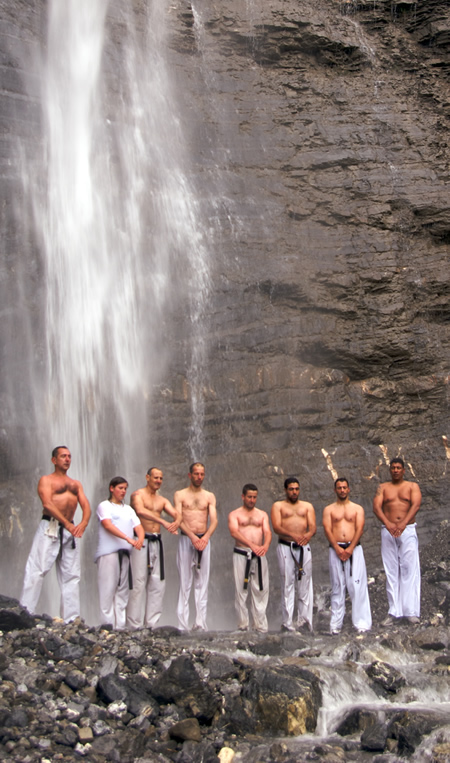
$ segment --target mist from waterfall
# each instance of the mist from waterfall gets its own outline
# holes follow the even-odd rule
[[[48,39],[42,43],[40,69],[43,142],[37,142],[23,164],[23,183],[32,213],[32,227],[42,260],[45,315],[32,328],[35,345],[45,348],[34,362],[35,414],[44,457],[56,445],[66,444],[73,453],[71,475],[81,480],[95,512],[97,499],[114,473],[124,475],[135,490],[155,446],[150,426],[152,399],[170,361],[174,342],[187,341],[184,355],[191,419],[185,459],[202,458],[206,343],[203,326],[210,286],[207,245],[198,204],[189,175],[183,123],[174,91],[175,76],[169,64],[166,19],[169,8],[164,0],[150,0],[143,14],[107,0],[50,0],[48,8]],[[91,563],[95,531],[83,545],[87,565]],[[183,315],[184,337],[175,336],[175,310]],[[96,616],[95,602],[84,616],[91,621]]]

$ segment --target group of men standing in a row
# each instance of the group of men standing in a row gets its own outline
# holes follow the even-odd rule
[[[165,568],[161,526],[170,533],[178,534],[177,564],[180,583],[177,611],[179,628],[189,630],[189,598],[193,584],[196,615],[193,630],[206,630],[211,538],[218,525],[215,495],[202,487],[206,473],[203,464],[196,462],[189,468],[189,486],[175,493],[173,505],[159,493],[163,478],[162,471],[154,466],[148,470],[145,486],[131,494],[131,507],[123,502],[129,483],[122,477],[115,477],[109,484],[109,498],[98,505],[99,537],[96,555],[100,607],[103,621],[119,628],[155,627],[161,615],[165,585]],[[43,513],[26,566],[21,602],[30,612],[35,612],[44,577],[55,562],[61,593],[61,615],[66,622],[80,615],[79,591],[80,565],[77,539],[81,538],[89,521],[91,510],[81,484],[67,475],[71,462],[70,451],[61,445],[52,452],[54,472],[41,478],[38,487]],[[420,613],[420,575],[415,517],[420,505],[421,496],[418,484],[404,480],[404,462],[395,458],[390,463],[391,481],[380,485],[374,500],[374,512],[382,523],[382,556],[386,573],[389,610],[386,625],[398,617],[406,617],[417,623]],[[313,631],[313,597],[311,539],[316,532],[316,518],[312,504],[299,498],[300,487],[297,477],[285,479],[285,499],[274,503],[271,510],[272,527],[278,538],[277,554],[281,580],[282,630],[291,631],[305,627]],[[364,529],[364,509],[349,499],[350,488],[347,478],[338,478],[335,483],[336,500],[323,510],[323,527],[328,540],[331,587],[331,633],[338,633],[342,627],[345,611],[345,592],[347,588],[352,602],[352,623],[360,631],[371,629],[371,616],[365,562],[360,540]],[[248,597],[254,630],[268,631],[266,612],[269,593],[269,573],[266,555],[272,539],[268,515],[256,507],[257,486],[248,482],[242,490],[242,505],[228,515],[228,527],[235,544],[233,556],[236,610],[239,630],[249,629]],[[74,525],[73,520],[78,503],[82,511],[81,523]],[[297,599],[297,618],[294,624],[294,610]]]

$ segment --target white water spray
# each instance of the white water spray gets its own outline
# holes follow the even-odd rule
[[[187,303],[188,316],[198,340],[209,289],[208,265],[197,203],[186,173],[186,150],[166,56],[165,2],[156,0],[148,5],[145,32],[135,29],[132,9],[121,9],[119,18],[108,18],[108,0],[52,0],[49,5],[48,55],[43,67],[44,154],[32,185],[35,219],[44,254],[46,274],[46,321],[48,381],[39,412],[48,445],[67,443],[73,452],[77,472],[91,489],[101,474],[112,470],[127,473],[143,465],[135,463],[136,453],[147,445],[148,402],[163,370],[170,347],[170,336],[161,337],[177,286],[177,270],[182,264],[189,275],[195,273],[196,291],[189,290],[190,275],[185,280],[187,294],[195,294]],[[191,451],[200,449],[203,426],[203,372],[206,348],[204,339],[196,341],[187,369],[192,401]],[[117,70],[110,72],[108,32],[116,23],[124,37],[121,62],[113,61]]]

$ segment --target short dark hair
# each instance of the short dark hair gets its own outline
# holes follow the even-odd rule
[[[391,467],[394,463],[398,463],[403,467],[401,468],[405,468],[405,464],[402,458],[400,457],[396,457],[392,459],[391,460],[389,466]]]
[[[334,485],[335,488],[339,482],[346,482],[348,487],[349,487],[349,480],[345,477],[339,477],[335,480]]]
[[[205,468],[204,464],[198,461],[197,462],[193,462],[189,467],[189,474],[191,474],[194,468],[194,467],[199,466],[205,469]]]
[[[147,470],[147,475],[151,475],[152,470],[156,469],[157,470],[162,471],[159,467],[153,466]]]
[[[52,458],[56,458],[60,449],[65,449],[69,450],[67,446],[63,445],[61,446],[57,446],[53,449],[52,454]]]
[[[284,484],[284,489],[286,490],[289,485],[294,483],[299,485],[299,480],[295,477],[289,477],[285,479]]]
[[[250,491],[254,491],[258,492],[258,489],[256,485],[252,483],[247,483],[243,486],[242,493],[244,495],[248,495],[246,494]]]
[[[117,477],[112,478],[109,484],[109,489],[113,488],[119,485],[125,483],[128,487],[128,481],[124,478],[120,476],[115,476]]]

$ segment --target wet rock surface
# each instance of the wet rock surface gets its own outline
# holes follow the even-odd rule
[[[82,758],[94,761],[181,763],[225,763],[233,758],[244,763],[290,763],[313,760],[335,763],[374,761],[388,763],[401,760],[444,762],[450,742],[450,723],[448,679],[450,659],[448,644],[450,625],[448,608],[436,611],[433,600],[426,599],[420,625],[400,621],[384,629],[375,617],[373,631],[357,635],[347,618],[340,636],[330,636],[326,613],[315,614],[315,632],[262,634],[229,632],[184,633],[168,627],[132,632],[115,632],[105,627],[88,627],[82,620],[67,625],[49,618],[24,618],[21,629],[3,631],[0,637],[0,758],[13,763],[37,763],[48,759],[73,762]],[[450,530],[445,522],[424,556],[428,561],[423,580],[428,585],[443,561],[440,555]],[[0,596],[0,611],[10,610],[26,615],[14,600]],[[383,579],[372,583],[373,594],[383,595]],[[440,615],[438,628],[431,624]]]

